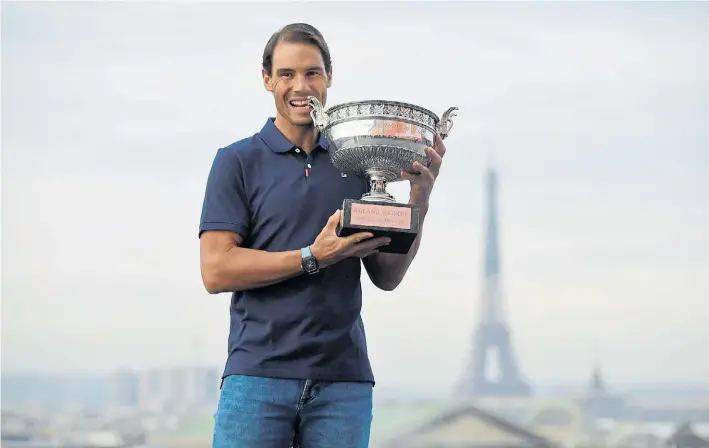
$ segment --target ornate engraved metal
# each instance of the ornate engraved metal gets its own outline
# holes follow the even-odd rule
[[[424,150],[425,147],[433,147],[436,132],[443,140],[447,137],[453,125],[452,117],[456,116],[457,107],[452,107],[445,111],[441,118],[429,110],[415,105],[399,102],[379,100],[349,102],[337,105],[325,110],[323,104],[316,98],[311,95],[308,99],[314,124],[324,134],[330,145],[329,153],[334,166],[343,172],[367,178],[370,186],[370,191],[361,198],[364,200],[394,202],[394,197],[385,191],[387,183],[403,180],[400,174],[402,170],[411,170],[415,160],[427,167],[430,162]]]

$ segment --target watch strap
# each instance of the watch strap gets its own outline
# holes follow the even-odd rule
[[[310,249],[310,246],[306,246],[306,247],[301,248],[301,258],[304,259],[310,257],[312,257],[312,253]]]
[[[317,273],[319,271],[319,267],[317,259],[313,255],[311,251],[310,246],[305,247],[301,248],[301,265],[303,269],[306,273],[313,274]]]

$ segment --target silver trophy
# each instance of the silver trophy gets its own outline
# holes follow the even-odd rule
[[[338,234],[343,236],[367,230],[378,236],[389,236],[392,243],[381,248],[380,252],[407,253],[418,232],[419,220],[419,208],[413,205],[397,203],[394,197],[386,191],[386,184],[403,180],[400,174],[402,170],[410,171],[415,160],[427,167],[430,162],[423,148],[433,146],[436,132],[443,140],[447,137],[453,125],[452,117],[456,115],[457,107],[451,107],[440,117],[425,108],[406,103],[380,100],[358,101],[339,104],[325,110],[323,104],[316,98],[310,95],[311,116],[315,126],[326,138],[329,144],[329,152],[333,165],[344,173],[366,178],[370,189],[359,200],[346,199],[343,204],[342,222],[338,228]]]

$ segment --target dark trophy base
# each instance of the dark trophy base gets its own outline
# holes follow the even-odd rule
[[[344,199],[342,209],[342,219],[336,230],[337,236],[344,237],[361,232],[368,232],[373,233],[374,237],[391,237],[390,244],[379,247],[379,252],[386,253],[407,254],[418,234],[419,222],[419,207],[415,205],[387,202],[379,202],[348,199]]]

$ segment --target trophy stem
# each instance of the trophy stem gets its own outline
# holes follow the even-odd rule
[[[396,202],[395,198],[386,191],[387,183],[397,178],[395,173],[383,170],[367,170],[366,175],[369,185],[369,192],[364,194],[362,197],[362,201],[383,202],[389,202],[393,203]]]

